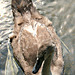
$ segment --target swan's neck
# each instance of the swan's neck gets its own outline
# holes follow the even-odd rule
[[[50,69],[50,67],[52,56],[49,56],[44,62],[42,71],[42,75],[52,75]]]

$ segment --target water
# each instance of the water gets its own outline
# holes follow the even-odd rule
[[[64,75],[74,75],[75,73],[75,49],[74,51],[75,47],[75,0],[33,0],[34,4],[34,5],[38,10],[41,14],[49,18],[53,23],[53,25],[59,37],[66,45],[68,47],[70,51],[70,54],[67,50],[63,44],[62,45],[63,51],[63,55],[65,64],[64,67],[65,65],[64,70]],[[13,30],[13,24],[14,26],[12,13],[11,6],[11,0],[0,0],[0,75],[5,75],[5,66],[8,49],[7,51],[7,44],[9,33],[10,35]]]

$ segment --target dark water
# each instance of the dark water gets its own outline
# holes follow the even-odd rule
[[[62,45],[63,51],[64,63],[65,61],[64,70],[64,75],[75,75],[75,49],[74,51],[75,47],[75,0],[33,0],[34,4],[34,5],[38,10],[41,14],[49,18],[53,23],[53,25],[60,39],[64,42],[67,47],[68,47],[68,50],[63,44]],[[12,33],[14,22],[13,24],[13,19],[11,7],[11,0],[0,0],[0,75],[5,75],[5,66],[7,55],[8,50],[7,49],[7,43],[9,34],[11,34],[11,31]],[[68,52],[68,51],[69,48],[70,52]]]

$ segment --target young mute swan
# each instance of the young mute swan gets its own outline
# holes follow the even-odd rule
[[[33,5],[31,0],[12,0],[12,10],[14,18],[14,32],[13,30],[14,35],[10,37],[10,40],[13,50],[14,57],[18,63],[21,67],[25,74],[26,75],[35,75],[33,74],[38,75],[61,75],[63,68],[64,63],[63,60],[61,46],[59,39],[54,30],[52,26],[52,22],[45,17],[39,14],[39,13]]]

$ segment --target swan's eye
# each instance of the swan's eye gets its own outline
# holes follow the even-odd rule
[[[22,22],[17,25],[20,26],[24,23]]]

